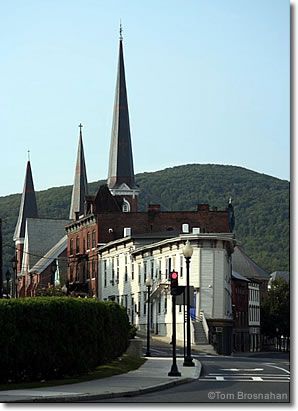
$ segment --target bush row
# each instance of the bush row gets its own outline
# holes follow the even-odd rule
[[[23,298],[12,300],[0,300],[0,381],[4,383],[10,381],[27,381],[48,379],[81,374],[86,372],[119,356],[126,350],[128,343],[129,322],[125,309],[114,302],[100,302],[96,300],[64,297],[37,297],[33,298]]]

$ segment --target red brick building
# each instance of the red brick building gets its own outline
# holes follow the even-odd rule
[[[241,275],[233,271],[232,276],[232,303],[234,323],[233,326],[233,350],[237,352],[241,351],[242,352],[249,351],[249,336],[248,313],[248,288],[249,280]]]

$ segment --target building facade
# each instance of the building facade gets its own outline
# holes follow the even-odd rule
[[[232,274],[232,301],[234,322],[233,327],[233,350],[236,352],[244,352],[249,351],[249,343],[250,345],[249,336],[249,285],[250,283],[248,279],[233,271]]]
[[[232,313],[231,260],[234,244],[234,234],[181,234],[170,237],[167,232],[130,236],[103,245],[98,248],[98,286],[99,300],[114,300],[126,308],[131,323],[143,330],[147,330],[148,290],[145,283],[148,278],[152,280],[150,312],[150,327],[154,333],[163,336],[172,337],[172,299],[170,292],[169,272],[173,269],[179,273],[179,285],[186,285],[186,268],[183,248],[187,239],[193,247],[193,253],[190,266],[190,284],[193,288],[191,340],[195,344],[195,324],[201,322],[203,317],[207,324],[206,339],[221,353],[230,354],[232,345],[232,328],[233,318]],[[176,307],[177,331],[177,339],[183,341],[185,330],[185,304],[178,300]]]
[[[248,285],[249,296],[248,301],[248,315],[249,337],[249,351],[253,352],[260,351],[261,347],[260,315],[260,282],[255,279],[250,279],[250,283],[249,281]]]

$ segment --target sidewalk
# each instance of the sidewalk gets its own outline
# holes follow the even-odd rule
[[[199,345],[191,344],[191,350],[197,351],[206,354],[217,356],[219,355],[214,349],[214,347],[210,344],[203,345]],[[158,341],[169,344],[171,339],[170,337],[165,337],[153,334],[152,336],[151,334],[151,339],[155,341]],[[184,346],[184,342],[180,340],[176,340],[176,346],[178,347],[182,347]],[[144,336],[141,334],[137,334],[144,340],[145,340]]]
[[[33,403],[46,402],[64,403],[71,402],[87,402],[102,399],[114,398],[128,396],[157,391],[169,387],[182,384],[193,381],[199,378],[201,371],[201,365],[199,361],[194,360],[196,367],[183,367],[183,358],[178,358],[177,363],[178,369],[181,373],[181,377],[169,377],[167,373],[171,370],[172,358],[147,357],[147,361],[137,370],[124,374],[107,378],[80,383],[51,387],[32,389],[14,390],[0,391],[0,402],[8,402],[12,403],[19,402]]]

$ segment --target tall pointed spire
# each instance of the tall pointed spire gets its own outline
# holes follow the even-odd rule
[[[27,218],[34,218],[38,217],[37,206],[31,168],[30,161],[28,158],[27,165],[25,179],[23,191],[21,201],[19,212],[18,220],[16,226],[13,238],[14,241],[17,241],[21,239],[24,239],[25,235],[25,226]]]
[[[87,194],[88,196],[88,188],[86,168],[85,162],[83,145],[82,138],[82,124],[80,123],[78,127],[80,128],[79,139],[76,164],[74,182],[73,186],[71,203],[70,210],[69,219],[75,219],[77,212],[80,215],[84,213],[84,199]]]
[[[109,163],[108,179],[107,183],[110,190],[119,188],[123,183],[132,189],[136,188],[134,172],[132,151],[130,129],[128,105],[127,96],[123,53],[122,34],[122,26],[120,23],[119,52],[118,67],[113,116]]]

